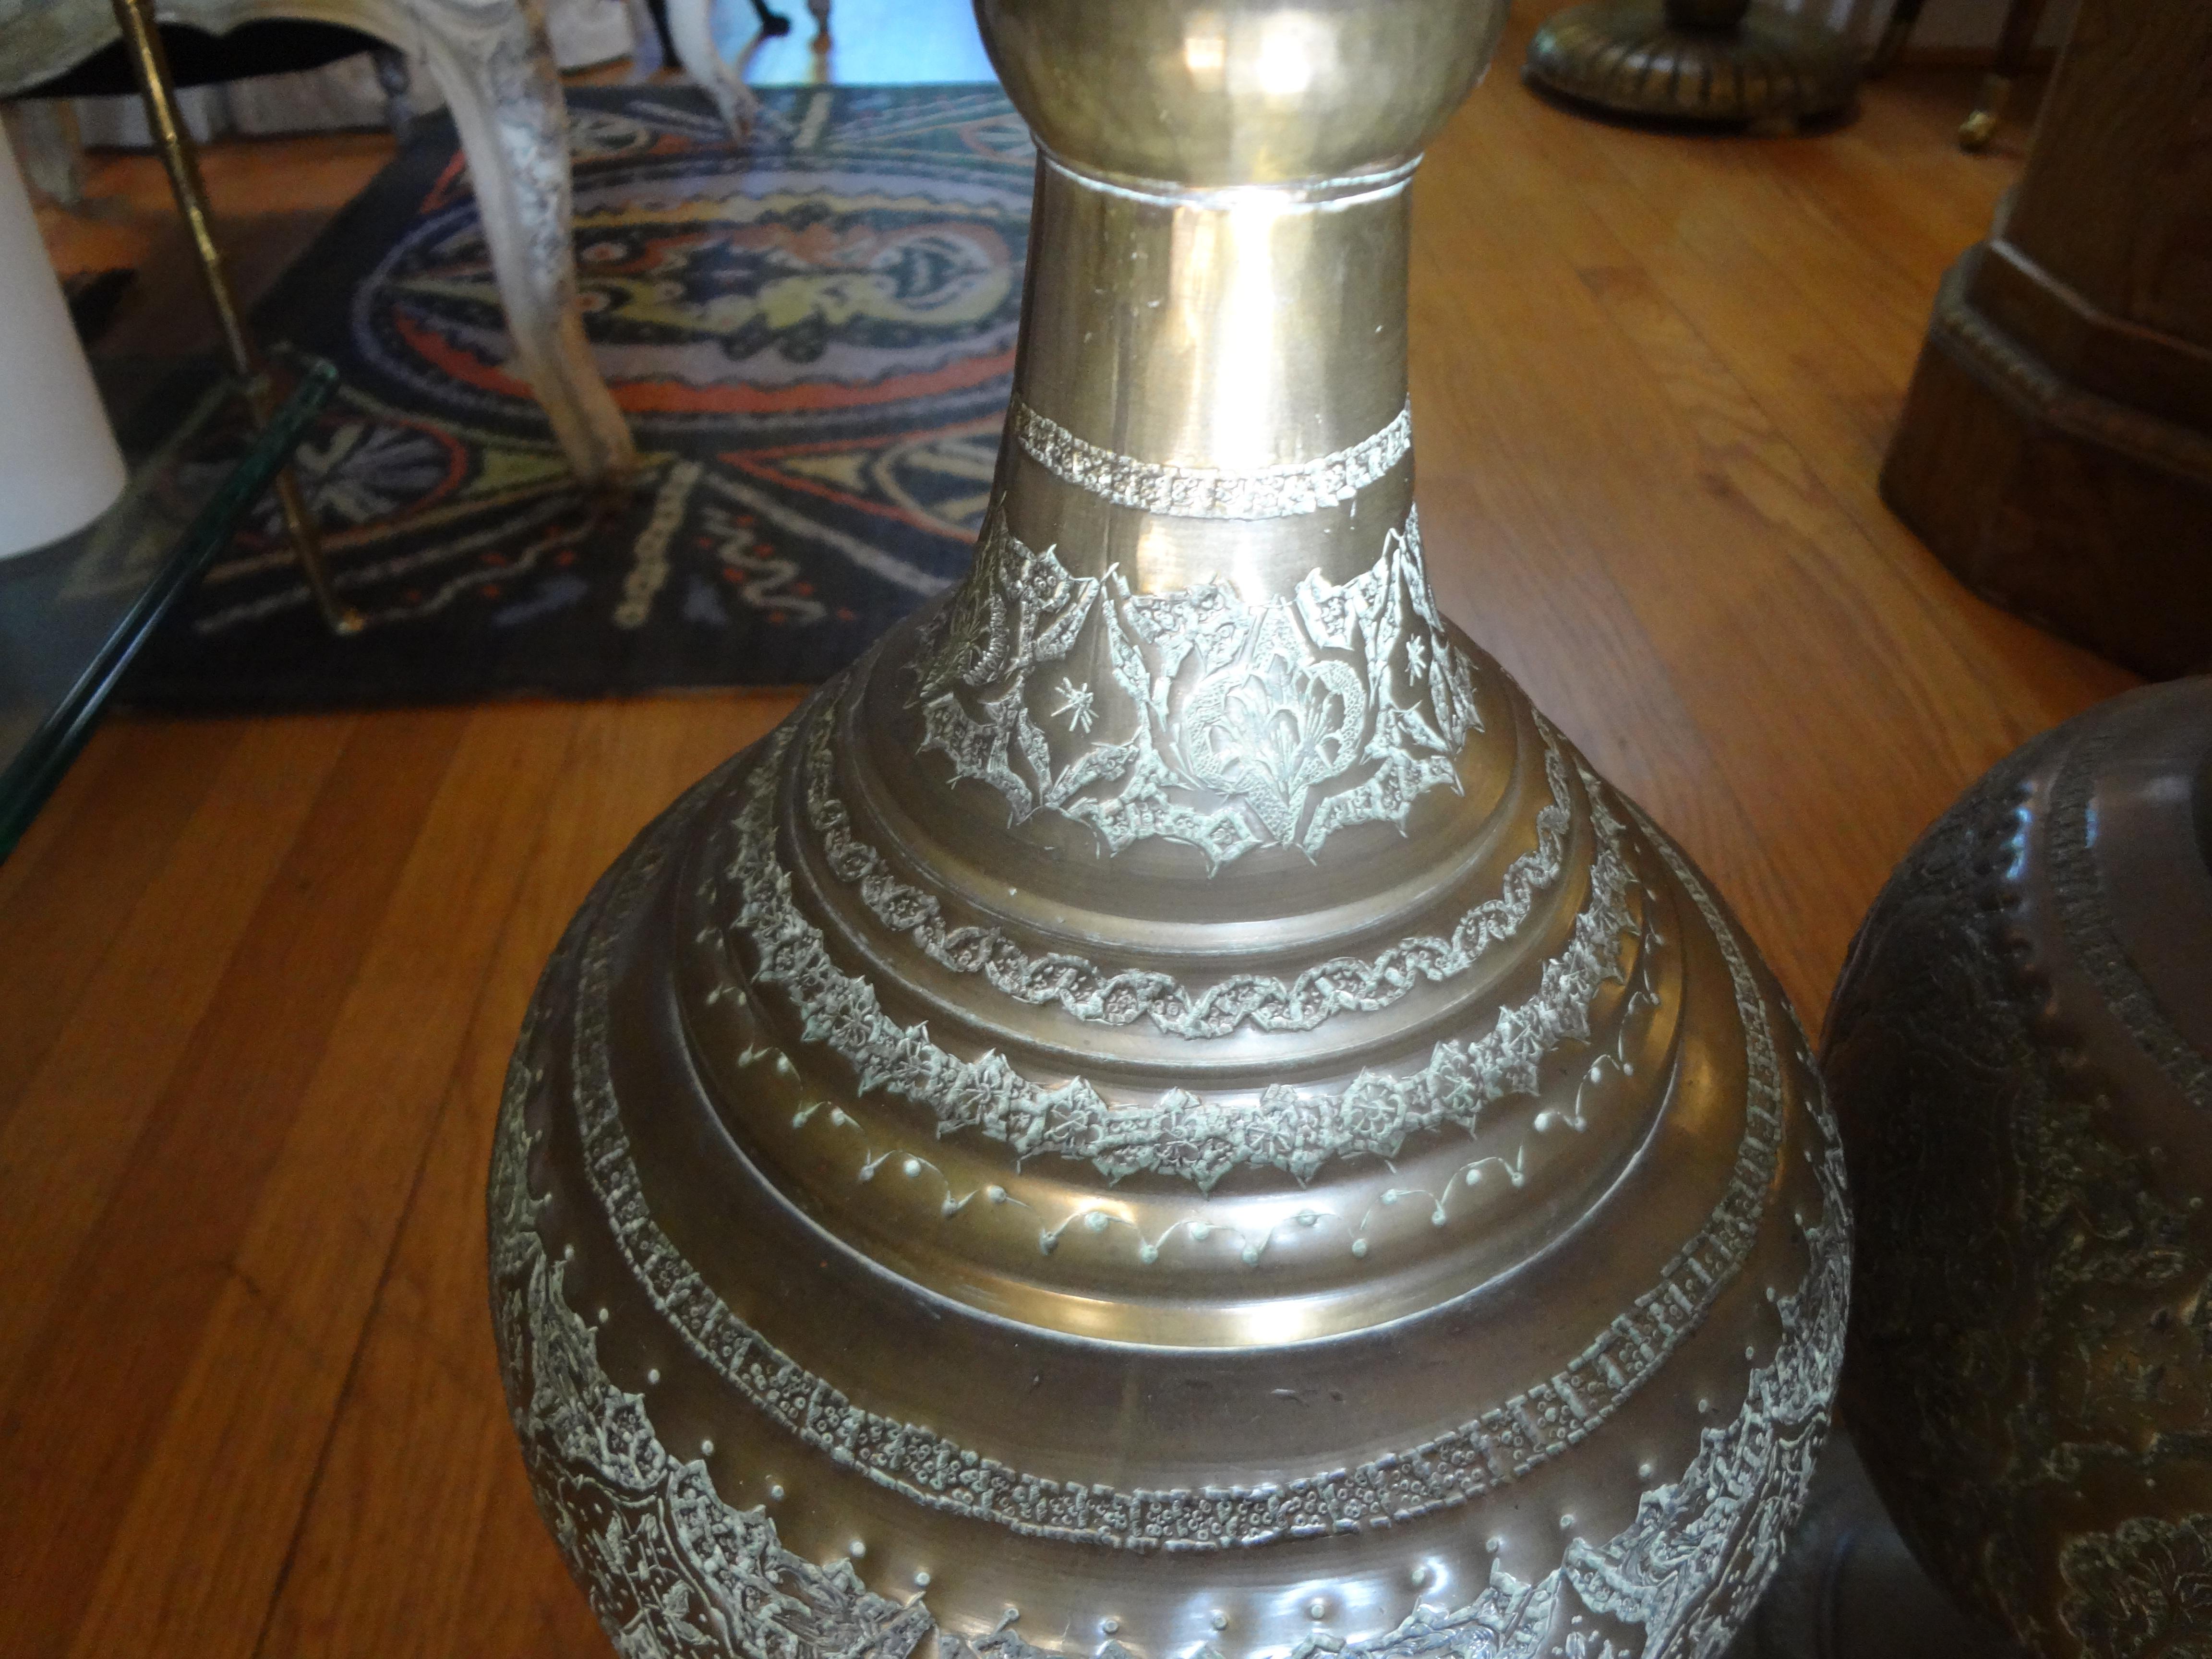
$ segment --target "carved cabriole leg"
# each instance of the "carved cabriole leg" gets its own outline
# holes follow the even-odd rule
[[[742,139],[750,132],[758,102],[735,67],[722,57],[713,39],[710,0],[668,0],[668,18],[673,45],[685,72],[709,92],[733,136]]]
[[[539,0],[501,0],[471,5],[453,0],[418,0],[410,8],[427,63],[454,116],[514,347],[515,368],[538,395],[559,444],[586,481],[616,483],[633,470],[636,456],[625,421],[591,358],[580,321],[571,233],[571,205],[566,116]]]

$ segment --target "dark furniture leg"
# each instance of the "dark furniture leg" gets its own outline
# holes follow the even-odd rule
[[[1869,79],[1885,73],[1895,66],[1905,46],[1924,5],[1924,0],[1896,0],[1881,34],[1869,58],[1865,73]]]
[[[1987,146],[2000,125],[2015,79],[2024,70],[2044,11],[2045,0],[2013,0],[2000,40],[1993,68],[1984,78],[1974,110],[1961,125],[1958,140],[1961,149],[1976,153]]]

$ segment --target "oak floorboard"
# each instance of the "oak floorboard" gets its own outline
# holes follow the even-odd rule
[[[250,902],[233,945],[210,951],[220,976],[185,1007],[192,1024],[171,1068],[128,1067],[82,1078],[61,1093],[58,1137],[112,1112],[129,1130],[94,1136],[112,1166],[95,1171],[46,1147],[44,1167],[68,1176],[36,1209],[6,1208],[9,1255],[32,1261],[44,1296],[9,1309],[44,1313],[19,1339],[0,1444],[13,1502],[0,1505],[0,1555],[41,1588],[11,1630],[12,1647],[37,1654],[65,1653],[167,1417],[186,1361],[236,1269],[234,1251],[293,1121],[330,1026],[391,900],[398,868],[467,716],[450,714],[381,721],[325,723],[329,752],[266,770],[308,799],[269,820],[283,860],[255,858],[240,827],[150,896],[223,890],[222,875]],[[125,943],[154,942],[177,954],[224,943],[187,920],[136,923]],[[132,997],[141,1012],[166,1007],[157,980]],[[230,797],[235,810],[274,804],[242,788]]]
[[[365,911],[339,955],[349,961],[295,1057],[283,1112],[267,1138],[265,1164],[227,1206],[225,1237],[208,1240],[214,1294],[167,1355],[172,1396],[133,1480],[71,1652],[243,1656],[264,1619],[399,1219],[417,1173],[490,951],[511,907],[579,714],[572,706],[532,704],[413,716],[438,725],[442,758],[420,769],[428,786],[389,842],[386,897]],[[229,1064],[247,1065],[266,1036],[238,1030],[225,1048]],[[282,979],[271,975],[262,994],[282,995]]]
[[[333,1659],[544,1651],[524,1639],[547,1616],[600,1642],[536,1519],[503,1406],[486,1315],[483,1188],[501,1084],[526,1001],[548,956],[592,884],[650,817],[717,763],[767,732],[794,703],[787,696],[597,708],[586,714],[538,844],[528,851],[521,893],[502,930],[442,1106],[435,1133],[316,1479],[274,1613],[258,1650],[269,1659],[308,1651]],[[559,1591],[550,1611],[534,1596],[512,1602],[468,1571],[484,1529],[506,1530],[496,1513],[518,1509],[528,1523],[523,1547]],[[502,1548],[487,1564],[496,1578],[516,1571],[514,1555]]]
[[[1796,299],[1765,281],[1771,269],[1754,264],[1731,277],[1722,275],[1711,248],[1697,249],[1680,240],[1682,192],[1642,168],[1626,181],[1615,175],[1623,148],[1542,106],[1522,103],[1511,111],[1528,128],[1522,153],[1548,169],[1582,164],[1571,190],[1525,193],[1517,202],[1524,211],[1553,201],[1554,216],[1583,215],[1616,239],[1615,262],[1640,264],[1806,460],[1814,473],[1859,526],[1881,560],[1907,581],[1916,606],[1944,628],[1968,660],[1991,659],[1948,690],[1971,699],[1978,689],[2002,702],[2012,743],[2057,718],[2041,687],[2060,678],[2059,707],[2119,690],[2126,678],[2081,652],[2053,651],[2047,635],[1971,599],[1880,502],[1875,483],[1880,463],[1917,348],[1927,300],[1869,378],[1832,338],[1824,301]],[[1953,150],[1946,166],[1971,173],[1985,194],[1985,208],[1957,246],[1983,233],[2002,180]],[[1927,296],[1950,258],[1933,258],[1921,274]],[[1789,145],[1772,150],[1778,167],[1816,146]],[[1810,248],[1793,265],[1817,265]]]
[[[1907,591],[1879,595],[1883,606],[1904,605],[1934,624],[1966,672],[1948,664],[1930,671],[1944,679],[1944,694],[1929,707],[1946,726],[1954,759],[1972,775],[2082,698],[2109,695],[2129,682],[2124,675],[2084,653],[2059,647],[2039,631],[1971,597],[1888,511],[1877,492],[1880,466],[1918,346],[1917,331],[1898,336],[1886,370],[1870,370],[1862,354],[1831,341],[1823,304],[1764,283],[1763,263],[1731,261],[1711,247],[1686,246],[1668,231],[1665,196],[1645,179],[1583,191],[1583,199],[1762,410],[1863,534],[1876,559]],[[1875,581],[1875,566],[1855,563],[1845,580],[1855,585]],[[1993,730],[2005,740],[1991,753],[1984,734]]]
[[[100,780],[107,776],[115,757],[114,744],[95,741],[88,744],[59,781],[42,808],[24,830],[15,849],[0,864],[0,931],[5,927],[10,907],[44,860],[67,836],[85,801],[97,793]]]
[[[0,1126],[0,1260],[10,1264],[10,1294],[0,1297],[0,1400],[19,1400],[45,1390],[52,1358],[44,1331],[50,1310],[77,1318],[71,1273],[81,1243],[97,1231],[169,1089],[191,1057],[203,1018],[230,983],[233,963],[266,902],[267,891],[356,729],[349,720],[278,720],[254,725],[207,779],[180,792],[200,801],[173,833],[158,875],[146,888],[26,1084],[16,1108]],[[12,1526],[37,1528],[37,1519],[0,1504],[0,1560]],[[19,1432],[18,1405],[0,1419],[0,1468]],[[80,860],[100,849],[88,839],[70,872],[87,875]],[[253,1018],[274,1023],[274,1008],[261,1003]]]
[[[9,1013],[0,1026],[0,1126],[11,1115],[117,937],[173,852],[178,836],[214,789],[244,732],[236,722],[210,722],[183,734],[154,733],[127,721],[101,735],[68,774],[0,871],[0,1004]]]

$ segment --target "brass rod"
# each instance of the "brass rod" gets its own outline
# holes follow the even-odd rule
[[[267,425],[278,402],[234,296],[214,232],[197,155],[175,97],[173,83],[151,0],[112,0],[112,9],[129,52],[154,140],[193,246],[203,284],[216,317],[232,366],[256,427]],[[276,478],[276,492],[288,536],[313,599],[327,625],[341,635],[359,632],[362,619],[336,594],[313,517],[294,469],[289,464]]]

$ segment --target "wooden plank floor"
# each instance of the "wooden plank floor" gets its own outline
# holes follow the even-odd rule
[[[532,1510],[503,1418],[484,1311],[480,1194],[498,1079],[536,972],[589,883],[647,818],[717,760],[769,729],[788,700],[732,696],[228,721],[113,720],[0,874],[0,1655],[498,1656],[605,1651]],[[1965,158],[1948,142],[1973,77],[1911,72],[1870,90],[1855,124],[1797,142],[1656,136],[1582,121],[1534,100],[1514,77],[1534,5],[1418,179],[1413,314],[1421,513],[1442,596],[1601,767],[1677,833],[1736,905],[1814,1021],[1859,915],[1910,840],[1970,779],[2028,735],[2127,685],[2128,677],[1966,596],[1879,504],[1874,480],[1942,269],[1983,231],[2020,155]],[[270,171],[286,179],[255,198],[289,238],[365,177],[380,141],[343,139],[228,149],[210,168],[218,185]]]

